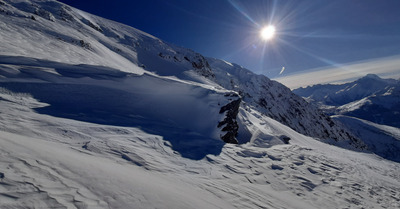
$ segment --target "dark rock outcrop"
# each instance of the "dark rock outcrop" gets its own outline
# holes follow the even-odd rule
[[[55,22],[56,19],[55,18],[52,13],[42,8],[38,7],[36,8],[35,9],[34,14],[39,16],[45,19],[49,20],[53,22]]]
[[[289,142],[291,139],[291,138],[285,135],[281,135],[280,138],[285,144],[289,144]]]
[[[215,80],[215,75],[212,70],[207,60],[201,54],[193,52],[189,50],[187,51],[189,52],[178,52],[180,51],[172,52],[171,51],[165,52],[160,52],[159,51],[158,56],[166,60],[169,60],[173,62],[183,63],[184,64],[185,62],[194,69],[196,73],[202,76],[211,80]]]
[[[238,144],[238,140],[236,138],[239,128],[236,118],[238,114],[241,101],[240,97],[238,99],[231,102],[224,106],[220,109],[220,114],[225,113],[225,118],[221,121],[218,124],[218,128],[224,127],[221,130],[227,133],[221,137],[222,140],[227,143]]]
[[[191,61],[189,59],[189,61],[195,69],[198,74],[210,79],[213,80],[215,79],[215,76],[207,60],[201,55],[197,53],[195,53],[195,55]]]
[[[66,6],[62,6],[59,11],[59,15],[62,20],[67,21],[73,21],[74,19],[72,15],[70,14],[71,10],[72,9]]]
[[[86,24],[97,31],[102,33],[103,31],[100,26],[97,25],[88,20],[85,20],[84,23]]]

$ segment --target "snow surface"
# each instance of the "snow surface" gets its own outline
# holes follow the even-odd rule
[[[200,54],[165,43],[155,37],[127,26],[95,16],[54,1],[0,0],[0,175],[0,208],[367,208],[398,208],[400,204],[400,165],[370,153],[353,151],[324,143],[300,133],[267,115],[250,100],[243,101],[236,119],[239,125],[238,145],[223,143],[220,137],[224,132],[216,125],[227,116],[220,112],[222,106],[238,99],[237,89],[261,98],[262,93],[274,95],[268,102],[282,106],[275,107],[276,113],[292,107],[285,99],[290,98],[292,103],[301,102],[288,89],[264,77],[255,75],[237,65],[217,60],[212,65]],[[348,139],[343,138],[337,142],[331,139],[332,144],[349,148]],[[305,113],[320,116],[304,103]],[[279,100],[272,100],[281,92],[289,92]],[[287,118],[299,124],[288,109]],[[264,82],[275,87],[258,89]],[[310,127],[313,123],[305,119],[304,124]],[[392,134],[398,133],[393,129],[384,129]],[[328,129],[334,137],[337,129]],[[322,119],[321,123],[329,127],[328,122]]]
[[[3,90],[1,94],[0,159],[0,171],[6,175],[0,183],[0,203],[3,208],[16,207],[118,208],[264,208],[345,208],[378,207],[395,208],[399,206],[400,190],[400,166],[371,154],[360,153],[328,145],[302,135],[272,120],[264,122],[272,129],[263,131],[282,133],[292,138],[290,145],[278,145],[268,148],[254,144],[233,145],[225,144],[219,154],[208,154],[201,161],[183,157],[171,148],[171,144],[161,136],[148,133],[138,128],[97,124],[39,114],[32,109],[47,105],[25,94],[11,92]]]

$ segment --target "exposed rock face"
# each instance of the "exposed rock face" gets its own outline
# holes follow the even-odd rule
[[[238,99],[231,102],[221,108],[219,113],[221,114],[225,113],[225,118],[221,121],[219,122],[218,127],[219,128],[223,127],[222,131],[226,132],[226,134],[222,136],[221,137],[221,138],[224,142],[229,143],[238,144],[238,140],[236,138],[239,128],[236,118],[238,114],[241,101],[241,98],[238,98]]]
[[[71,11],[71,8],[67,6],[63,5],[63,7],[62,5],[59,11],[59,15],[62,20],[67,21],[73,21],[74,19],[72,15],[68,13]]]
[[[188,61],[192,63],[193,68],[195,68],[197,73],[203,76],[212,80],[216,79],[215,78],[215,76],[207,60],[201,55],[197,53],[194,56],[191,61],[190,60]]]
[[[84,23],[86,24],[97,31],[101,32],[102,34],[103,31],[100,26],[97,25],[88,20],[85,20]]]
[[[91,49],[91,47],[90,43],[88,43],[83,40],[79,40],[79,45],[84,48],[89,49]]]
[[[45,10],[41,8],[36,8],[34,14],[35,14],[45,19],[49,20],[53,22],[55,21],[55,17],[50,12]]]
[[[283,135],[281,135],[280,138],[285,144],[289,144],[289,141],[292,139],[290,137]]]
[[[158,56],[166,60],[172,61],[177,63],[181,63],[190,67],[195,70],[196,73],[202,76],[211,80],[215,80],[215,76],[207,60],[201,55],[190,50],[184,51],[183,52],[179,51],[173,51],[171,50],[166,53],[160,52]]]

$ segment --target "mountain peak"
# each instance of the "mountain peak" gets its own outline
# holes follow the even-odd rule
[[[367,75],[361,78],[362,80],[363,78],[370,79],[381,80],[383,79],[378,76],[379,75],[373,74],[367,74]]]
[[[375,74],[368,74],[351,83],[352,84],[357,84],[373,89],[380,89],[389,85],[397,85],[397,84],[396,80],[392,79],[386,79],[382,78]],[[373,86],[375,87],[372,87]]]

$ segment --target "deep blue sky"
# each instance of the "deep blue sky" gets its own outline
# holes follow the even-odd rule
[[[65,3],[90,13],[126,24],[151,34],[173,44],[192,49],[206,56],[218,58],[239,64],[257,73],[262,73],[272,78],[279,76],[281,69],[285,67],[284,75],[303,70],[400,54],[400,0],[269,0],[137,0],[116,0],[112,1],[100,0],[61,0]],[[259,34],[260,27],[269,23],[273,23],[277,29],[277,35],[274,40],[267,42],[260,41]]]

